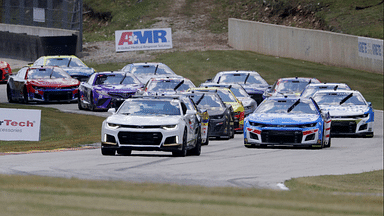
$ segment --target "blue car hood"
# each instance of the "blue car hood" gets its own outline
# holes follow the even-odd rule
[[[319,115],[315,114],[284,114],[278,113],[280,114],[272,113],[274,114],[260,113],[254,113],[247,117],[250,121],[255,122],[266,124],[271,124],[275,125],[284,124],[299,124],[316,122],[319,118],[321,118]]]

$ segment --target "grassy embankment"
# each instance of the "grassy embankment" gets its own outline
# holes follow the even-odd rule
[[[143,183],[139,184],[120,181],[96,181],[30,176],[14,176],[0,175],[0,201],[1,215],[5,216],[12,215],[23,215],[36,216],[47,215],[51,216],[66,215],[163,215],[285,215],[299,216],[340,215],[383,215],[383,199],[382,194],[383,170],[355,175],[329,176],[301,178],[288,181],[287,185],[291,187],[291,191],[279,191],[249,188],[208,188],[196,186],[187,186]],[[362,181],[368,183],[361,185]]]

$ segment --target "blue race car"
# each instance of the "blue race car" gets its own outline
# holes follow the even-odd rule
[[[330,135],[331,119],[328,112],[322,112],[319,107],[313,99],[301,98],[275,97],[271,97],[264,100],[258,107],[255,112],[246,118],[244,122],[244,145],[247,147],[274,146],[304,147],[321,148],[331,146],[331,139]]]

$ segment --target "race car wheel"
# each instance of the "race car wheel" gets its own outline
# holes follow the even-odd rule
[[[189,150],[189,154],[192,155],[194,155],[199,156],[201,153],[201,143],[202,145],[201,140],[202,142],[201,138],[201,134],[200,129],[197,134],[196,142],[195,143],[195,147],[193,149]]]
[[[9,103],[14,103],[15,102],[12,98],[11,90],[9,85],[7,85],[7,98]]]
[[[115,155],[115,149],[101,148],[101,151],[102,155],[107,155],[108,156]]]
[[[23,91],[23,103],[27,104],[29,102],[28,97],[28,93],[26,88],[24,88]]]
[[[209,126],[207,129],[207,134],[206,141],[200,145],[208,145],[209,143]]]
[[[230,133],[231,133],[230,137],[231,139],[234,138],[235,133],[234,126],[235,125],[230,125]]]
[[[89,110],[94,111],[95,109],[94,100],[93,95],[91,92],[90,97]]]
[[[182,149],[178,151],[174,151],[172,152],[173,156],[184,157],[187,155],[187,147],[186,149],[187,141],[187,131],[185,128],[183,136]]]
[[[329,140],[327,145],[324,145],[325,148],[327,148],[331,147],[331,137],[330,135]]]
[[[133,151],[129,150],[123,150],[119,149],[121,150],[117,150],[117,154],[125,156],[127,156],[131,155],[131,152]]]
[[[84,110],[84,108],[80,99],[79,97],[78,100],[78,109],[80,110]]]

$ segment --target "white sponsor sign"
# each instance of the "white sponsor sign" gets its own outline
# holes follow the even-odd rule
[[[129,30],[121,30],[115,31],[115,44],[116,52],[130,51],[143,50],[166,49],[170,49],[173,47],[172,42],[172,33],[171,28],[162,28],[160,29],[151,29]]]
[[[45,9],[43,8],[33,8],[33,21],[38,22],[45,22]]]
[[[372,59],[383,60],[383,40],[377,39],[367,38],[363,37],[359,37],[358,40],[358,48],[359,56],[362,57],[370,58]]]
[[[12,109],[0,108],[0,140],[10,141],[15,140],[36,141],[40,141],[40,134],[41,114],[41,110],[17,109]]]

